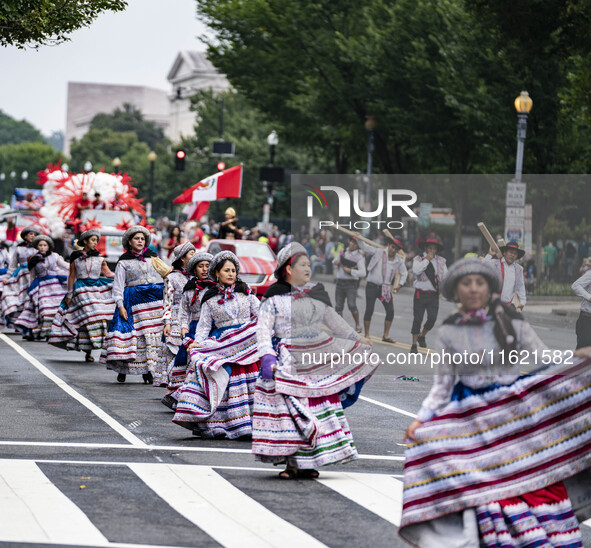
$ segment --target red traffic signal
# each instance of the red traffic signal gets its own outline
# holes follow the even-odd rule
[[[224,162],[218,162],[216,168],[217,166],[218,171],[223,171],[225,168],[226,167]]]
[[[180,171],[184,171],[185,167],[186,150],[182,149],[177,149],[175,155],[175,170]]]

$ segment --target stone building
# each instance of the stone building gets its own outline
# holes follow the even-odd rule
[[[166,91],[142,86],[74,82],[68,82],[66,125],[64,140],[64,155],[69,156],[72,139],[80,139],[89,129],[90,123],[95,115],[101,113],[112,113],[116,108],[120,108],[127,103],[140,110],[146,120],[153,121],[167,133],[169,125],[169,101]]]

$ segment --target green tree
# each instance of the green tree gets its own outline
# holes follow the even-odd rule
[[[17,0],[4,0],[0,5],[0,46],[15,46],[22,49],[29,47],[36,48],[43,45],[55,45],[69,40],[69,34],[78,29],[88,26],[104,11],[122,11],[127,7],[127,2],[123,0],[31,0],[27,1]]]
[[[43,142],[44,139],[40,131],[31,124],[25,120],[18,121],[0,110],[0,145],[11,143],[36,142]]]
[[[322,154],[314,154],[312,149],[290,144],[281,126],[271,121],[255,108],[251,104],[242,94],[231,91],[215,95],[208,91],[202,91],[192,96],[192,108],[195,112],[198,123],[195,129],[195,137],[185,140],[184,145],[190,153],[186,168],[193,170],[195,182],[215,172],[217,163],[220,159],[228,167],[242,163],[244,167],[242,193],[242,197],[239,201],[230,199],[222,204],[212,203],[212,211],[217,214],[230,205],[236,206],[242,215],[260,216],[267,195],[259,178],[259,168],[269,164],[269,146],[266,139],[272,130],[277,130],[281,141],[276,148],[274,164],[295,172],[320,172],[327,171],[329,166],[318,161]],[[211,156],[212,143],[219,139],[219,127],[220,101],[223,101],[224,140],[235,142],[236,155],[230,159]],[[271,190],[274,194],[273,216],[290,216],[289,176],[284,183],[275,184]]]
[[[138,140],[147,144],[151,149],[155,148],[157,144],[164,142],[165,138],[162,128],[159,127],[153,122],[145,120],[140,110],[136,109],[130,104],[124,104],[122,108],[118,108],[111,114],[100,113],[93,118],[90,125],[90,129],[109,129],[116,132],[134,132],[137,136]]]
[[[0,181],[0,200],[9,200],[13,192],[14,188],[34,186],[37,173],[44,170],[49,163],[56,163],[59,159],[60,153],[50,146],[43,143],[31,143],[9,144],[0,145],[0,173],[4,174],[4,179]],[[25,180],[21,179],[23,172],[27,172],[29,177]],[[15,177],[10,176],[14,171]]]

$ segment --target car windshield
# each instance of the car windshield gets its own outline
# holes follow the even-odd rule
[[[81,220],[84,221],[91,219],[95,219],[104,227],[114,227],[124,221],[128,223],[135,224],[135,220],[133,215],[129,211],[100,210],[93,209],[89,210],[83,210],[81,213]]]
[[[210,245],[209,250],[210,253],[215,254],[223,250],[229,250],[235,253],[239,257],[244,257],[257,258],[272,261],[276,260],[273,253],[269,247],[261,243],[247,243],[234,240],[230,242],[214,242]]]

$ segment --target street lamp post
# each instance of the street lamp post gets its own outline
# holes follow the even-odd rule
[[[374,136],[374,131],[377,125],[377,121],[373,115],[366,115],[364,126],[367,132],[367,147],[368,157],[367,164],[365,202],[369,205],[371,198],[371,177],[373,169]]]
[[[117,174],[118,174],[120,169],[121,161],[119,157],[115,157],[112,162],[113,167],[114,169],[114,173]]]
[[[272,191],[270,187],[270,182],[266,181],[264,183],[267,196],[267,200],[263,207],[263,214],[262,223],[270,223],[270,212],[273,201]],[[274,167],[275,149],[279,141],[277,132],[273,129],[267,138],[267,142],[269,146],[269,167]]]
[[[155,162],[157,158],[157,154],[152,150],[148,155],[148,159],[150,163],[150,187],[149,192],[150,214],[152,209],[154,189],[154,178]]]
[[[514,103],[518,118],[517,125],[517,151],[516,156],[515,179],[516,182],[521,182],[522,176],[524,145],[526,135],[528,114],[533,106],[533,102],[527,91],[522,91],[520,95],[515,99]]]

